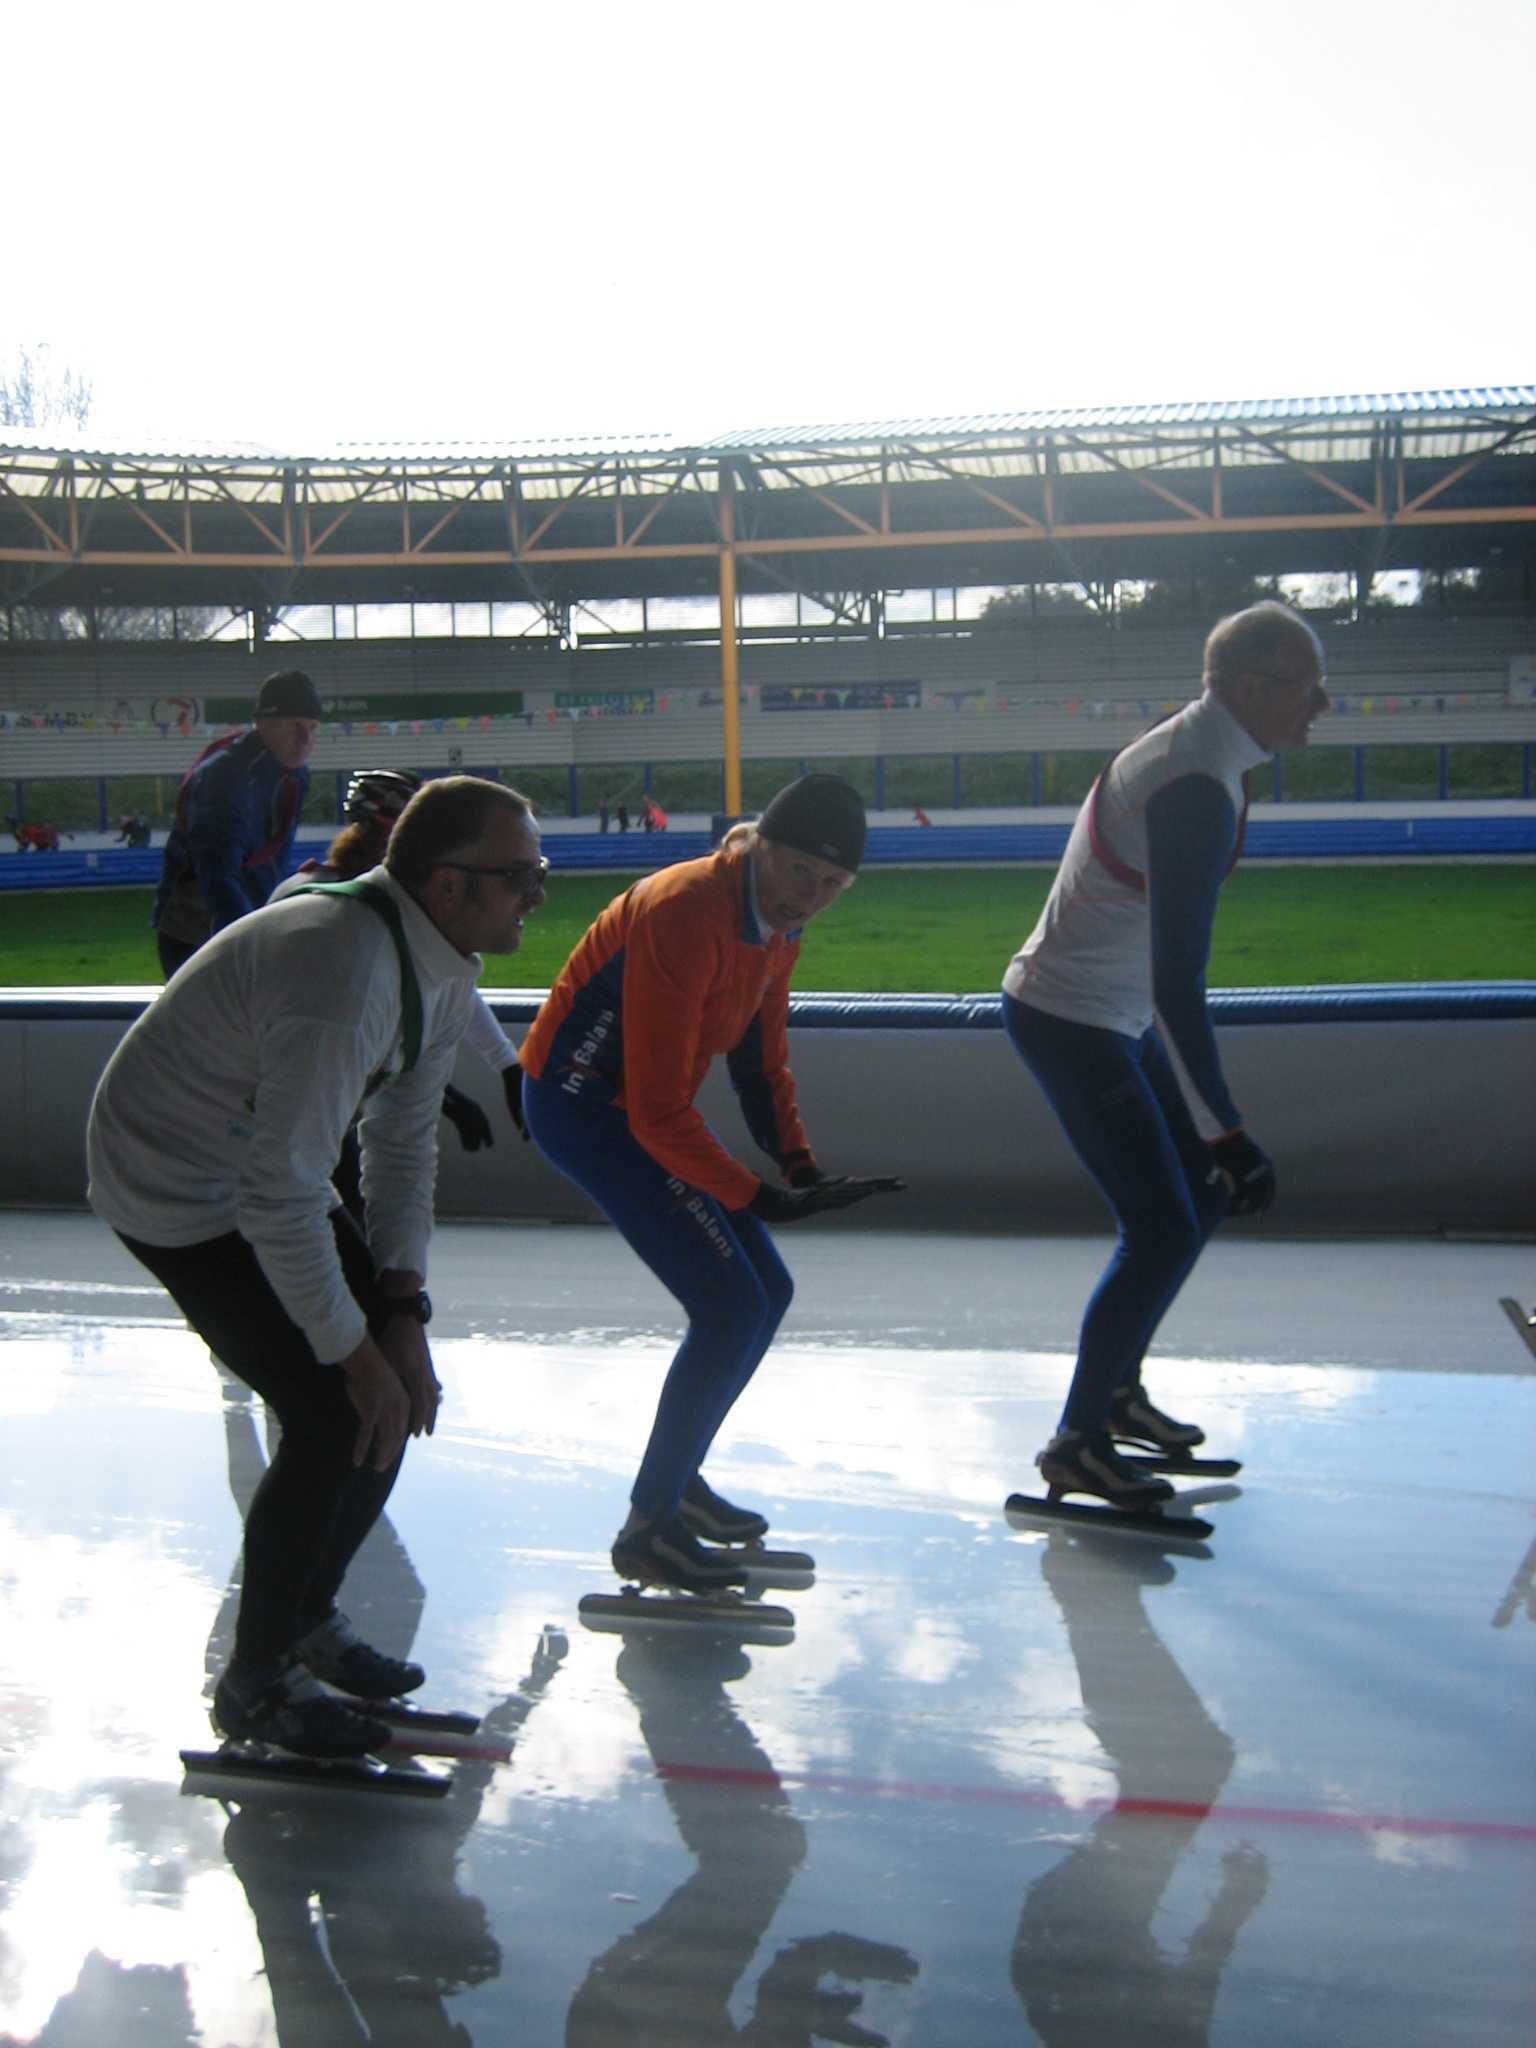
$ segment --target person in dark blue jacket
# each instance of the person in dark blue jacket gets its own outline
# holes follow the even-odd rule
[[[307,673],[293,669],[276,673],[261,685],[251,729],[223,737],[205,750],[183,780],[163,857],[161,877],[153,916],[161,967],[167,979],[214,933],[265,903],[287,870],[298,819],[309,784],[308,759],[323,711],[319,693]]]

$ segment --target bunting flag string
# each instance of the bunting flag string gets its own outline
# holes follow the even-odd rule
[[[863,685],[848,689],[789,689],[758,692],[755,685],[742,692],[746,707],[765,711],[836,709],[915,712],[960,717],[987,713],[1146,720],[1177,711],[1183,700],[1024,695],[1012,686],[935,696],[920,705]],[[109,712],[60,708],[0,709],[0,732],[205,739],[226,728],[197,718],[157,719],[138,714],[121,702]],[[1529,712],[1530,705],[1490,693],[1373,693],[1332,695],[1333,716],[1389,717],[1425,713],[1440,715],[1477,710]],[[437,716],[357,721],[345,718],[321,721],[321,737],[368,737],[497,731],[536,723],[536,711],[520,710],[494,714],[445,712]],[[717,689],[617,695],[610,700],[596,693],[556,705],[544,710],[545,722],[647,717],[660,713],[715,710],[723,701]]]

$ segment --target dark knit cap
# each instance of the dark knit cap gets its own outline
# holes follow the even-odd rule
[[[865,846],[866,826],[864,804],[856,789],[843,778],[823,773],[810,773],[778,792],[761,815],[757,827],[764,838],[832,863],[852,873],[858,869]]]
[[[262,684],[257,700],[254,715],[258,718],[269,716],[291,716],[320,721],[324,715],[322,703],[316,686],[306,673],[296,669],[274,673]]]

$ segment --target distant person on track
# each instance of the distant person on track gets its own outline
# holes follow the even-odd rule
[[[131,850],[148,846],[152,837],[148,822],[141,814],[133,813],[120,816],[118,833],[115,845],[125,845]]]
[[[282,1437],[246,1515],[242,1586],[233,1658],[215,1690],[214,1721],[226,1736],[325,1757],[375,1751],[390,1731],[362,1705],[421,1685],[421,1667],[378,1652],[354,1633],[336,1605],[347,1568],[389,1499],[408,1436],[433,1432],[441,1392],[425,1334],[432,1306],[423,1292],[432,1226],[438,1108],[474,996],[482,952],[513,952],[543,883],[538,829],[525,798],[495,782],[455,776],[429,783],[402,812],[382,863],[353,884],[287,901],[229,924],[177,973],[119,1043],[96,1090],[88,1126],[89,1200],[224,1363],[275,1411]],[[359,1101],[367,1238],[337,1200],[329,1175]],[[340,1687],[350,1700],[322,1692],[315,1679]]]
[[[159,890],[152,916],[162,970],[168,979],[211,935],[266,903],[289,862],[300,812],[309,786],[308,760],[323,712],[320,695],[307,673],[293,669],[272,675],[260,686],[251,728],[224,736],[204,751],[182,782],[163,856]]]
[[[1246,1130],[1223,1074],[1206,996],[1205,975],[1219,890],[1241,852],[1247,815],[1246,775],[1278,749],[1305,745],[1312,722],[1328,708],[1322,648],[1313,630],[1289,607],[1268,601],[1223,619],[1207,637],[1202,696],[1125,747],[1102,772],[1079,813],[1046,906],[1003,978],[1005,1027],[1114,1214],[1120,1237],[1082,1322],[1077,1363],[1058,1433],[1036,1460],[1048,1485],[1098,1495],[1120,1509],[1153,1507],[1173,1491],[1166,1481],[1129,1465],[1113,1448],[1119,1434],[1177,1456],[1204,1442],[1204,1431],[1153,1408],[1140,1381],[1144,1353],[1210,1235],[1225,1217],[1264,1213],[1275,1195],[1274,1166]]]
[[[58,827],[50,822],[26,823],[13,818],[9,828],[14,836],[18,852],[57,852],[60,848],[60,835]]]
[[[689,1322],[663,1387],[653,1428],[611,1556],[621,1576],[698,1594],[742,1583],[738,1561],[705,1545],[751,1542],[767,1531],[766,1518],[715,1495],[700,1470],[719,1429],[770,1345],[791,1300],[792,1284],[767,1227],[847,1205],[900,1183],[824,1177],[802,1126],[787,1052],[788,989],[803,927],[852,885],[864,851],[866,820],[858,793],[838,777],[813,773],[779,792],[756,823],[734,826],[716,853],[648,875],[607,906],[573,952],[523,1041],[523,1104],[531,1137],[555,1166],[585,1192],[680,1303]],[[788,1186],[765,1181],[727,1152],[694,1105],[698,1089],[719,1054],[725,1054],[749,1130]]]

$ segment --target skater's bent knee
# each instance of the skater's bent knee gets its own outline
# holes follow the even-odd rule
[[[695,1305],[690,1312],[691,1327],[697,1335],[733,1346],[748,1342],[767,1328],[775,1327],[783,1311],[775,1308],[767,1289],[753,1275],[743,1274],[738,1285],[707,1302]]]
[[[786,1269],[781,1269],[780,1274],[762,1276],[764,1292],[764,1312],[774,1329],[782,1321],[792,1303],[795,1290],[792,1277]]]

